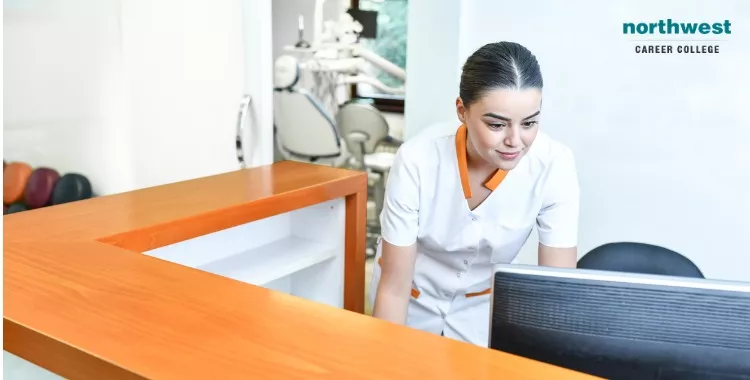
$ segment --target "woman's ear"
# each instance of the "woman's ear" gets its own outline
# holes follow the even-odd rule
[[[458,96],[456,99],[456,110],[458,118],[461,122],[461,123],[465,123],[465,118],[466,108],[463,103],[462,99]]]

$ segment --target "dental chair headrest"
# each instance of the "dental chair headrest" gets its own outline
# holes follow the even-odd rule
[[[288,55],[281,55],[276,60],[274,67],[274,87],[278,89],[288,89],[294,86],[299,81],[299,68],[298,61],[295,57]]]

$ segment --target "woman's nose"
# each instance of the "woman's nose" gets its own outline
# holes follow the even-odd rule
[[[509,147],[516,147],[520,145],[521,143],[520,137],[520,133],[515,129],[517,128],[509,128],[506,133],[507,133],[505,138],[504,141],[505,145]]]

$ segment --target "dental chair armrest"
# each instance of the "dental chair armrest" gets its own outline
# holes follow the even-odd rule
[[[363,143],[369,140],[369,136],[367,134],[360,132],[352,132],[345,137],[352,142],[357,143]]]

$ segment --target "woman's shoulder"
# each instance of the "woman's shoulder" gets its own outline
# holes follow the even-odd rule
[[[411,138],[410,141],[433,141],[436,139],[441,139],[454,137],[460,125],[461,124],[455,121],[445,121],[432,124],[424,128]]]
[[[398,154],[402,157],[408,159],[416,164],[427,164],[436,161],[436,154],[440,155],[443,150],[453,147],[456,131],[458,127],[455,122],[451,123],[440,123],[429,126],[408,139],[399,147]]]

